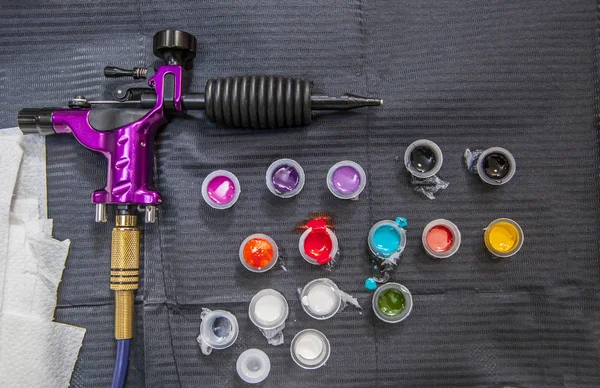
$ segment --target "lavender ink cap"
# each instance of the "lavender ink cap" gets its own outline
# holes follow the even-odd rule
[[[341,199],[356,199],[366,186],[366,174],[360,165],[352,161],[345,160],[337,163],[333,166],[330,169],[327,176],[327,186],[333,195]]]

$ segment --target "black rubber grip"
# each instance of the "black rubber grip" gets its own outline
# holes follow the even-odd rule
[[[47,135],[54,134],[54,131],[52,121],[52,114],[55,108],[23,108],[18,113],[18,126],[23,134],[32,134]]]
[[[307,125],[311,123],[311,97],[312,85],[310,81],[299,79],[271,76],[237,76],[207,80],[205,90],[205,103],[206,117],[211,121],[230,127],[254,128],[261,129]]]

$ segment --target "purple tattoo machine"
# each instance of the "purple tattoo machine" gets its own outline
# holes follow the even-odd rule
[[[153,189],[152,179],[153,175],[154,142],[158,131],[173,116],[189,110],[205,110],[206,118],[222,126],[263,129],[304,125],[310,124],[313,110],[347,110],[361,107],[382,105],[382,100],[351,95],[332,97],[312,93],[312,83],[307,80],[274,76],[238,76],[207,80],[203,94],[188,91],[188,74],[185,70],[196,56],[196,38],[184,31],[166,30],[156,33],[153,39],[153,52],[167,63],[158,67],[123,69],[109,66],[104,69],[105,77],[131,77],[136,80],[147,79],[148,88],[141,83],[118,88],[112,101],[89,101],[80,94],[69,102],[69,108],[23,108],[18,115],[18,124],[23,134],[72,134],[83,146],[103,154],[107,160],[106,187],[92,193],[92,201],[96,206],[96,222],[106,222],[108,217],[107,205],[116,205],[116,224],[112,233],[111,270],[110,288],[115,291],[115,336],[117,340],[117,362],[113,379],[113,388],[124,385],[130,340],[133,335],[134,291],[138,288],[139,274],[139,230],[137,224],[137,209],[145,211],[145,222],[154,223],[156,216],[156,208],[162,201],[160,193]]]

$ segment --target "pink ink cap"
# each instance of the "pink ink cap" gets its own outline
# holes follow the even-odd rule
[[[218,170],[209,174],[204,180],[202,186],[202,196],[208,205],[216,209],[226,209],[232,206],[238,199],[241,191],[239,181],[235,175],[228,171],[224,170]]]

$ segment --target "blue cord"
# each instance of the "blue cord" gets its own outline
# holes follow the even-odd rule
[[[130,343],[130,339],[124,339],[120,340],[117,340],[117,352],[112,384],[110,388],[122,388],[125,386],[125,382],[127,373],[129,359]]]

